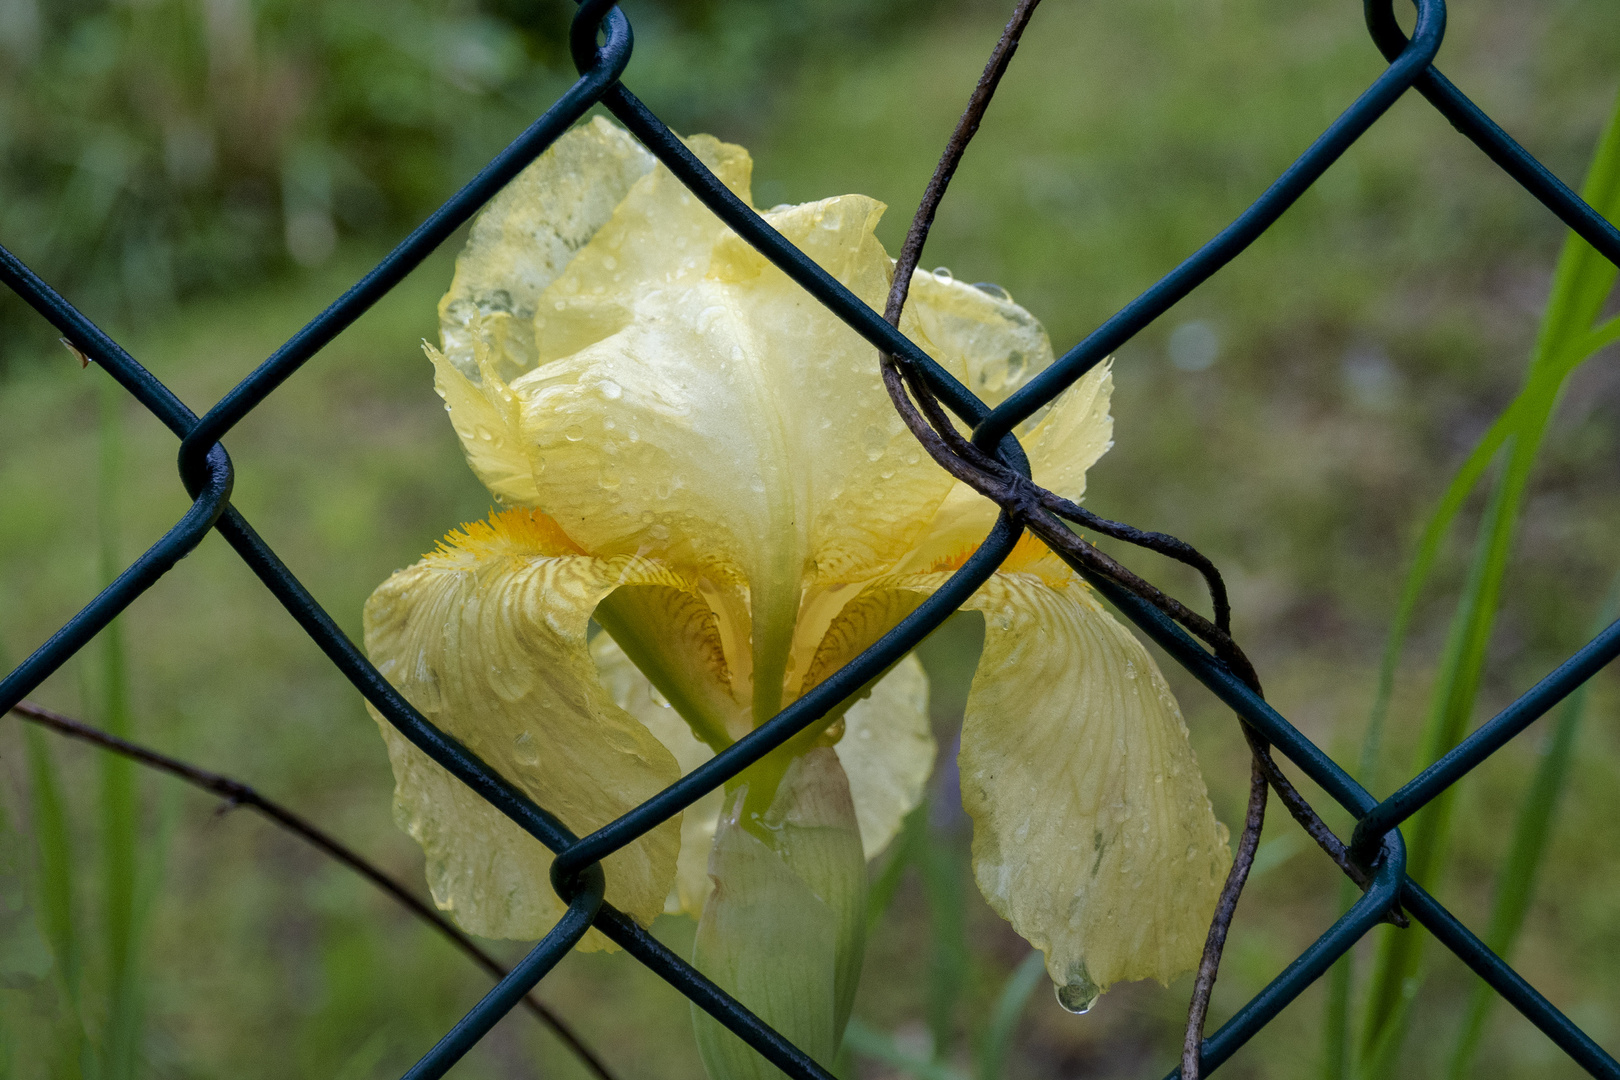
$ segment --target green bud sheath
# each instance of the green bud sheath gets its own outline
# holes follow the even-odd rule
[[[715,886],[699,922],[694,957],[696,966],[771,1026],[825,1066],[831,1067],[850,1013],[862,963],[866,915],[865,860],[847,780],[834,751],[823,746],[791,762],[765,815],[745,821],[746,788],[736,790],[721,818],[708,870]],[[697,1042],[711,1080],[780,1080],[782,1073],[697,1006],[692,1007]]]

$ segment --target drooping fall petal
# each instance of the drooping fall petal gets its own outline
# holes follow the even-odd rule
[[[365,647],[381,672],[423,713],[579,834],[601,827],[674,781],[680,774],[674,757],[641,723],[613,703],[602,687],[587,648],[586,629],[592,611],[603,597],[625,584],[681,585],[676,575],[643,559],[585,557],[545,516],[518,509],[450,536],[440,550],[394,575],[375,592],[365,607]],[[548,881],[551,852],[410,744],[378,715],[397,778],[396,815],[425,850],[433,898],[470,931],[487,937],[536,938],[548,931],[564,910]],[[680,822],[672,818],[605,860],[608,899],[644,923],[660,912],[675,874]]]
[[[673,755],[683,776],[715,756],[712,749],[694,736],[688,724],[609,635],[603,632],[591,643],[591,653],[604,687],[618,706],[637,718]],[[665,913],[685,912],[698,917],[712,887],[707,869],[725,793],[718,787],[682,811],[680,845],[674,885],[665,901]]]
[[[984,648],[968,696],[959,758],[963,804],[974,821],[973,859],[976,881],[990,905],[1046,957],[1048,971],[1067,1004],[1083,1008],[1113,982],[1146,978],[1166,981],[1196,966],[1230,857],[1226,827],[1216,821],[1175,700],[1146,649],[1101,607],[1088,588],[1031,539],[964,606],[985,614]],[[884,578],[867,589],[873,607],[897,603],[876,594],[902,590],[917,599],[944,583],[945,573]]]
[[[963,805],[974,820],[973,860],[976,879],[988,902],[1047,957],[1047,968],[1067,1006],[1083,1007],[1114,982],[1146,978],[1166,981],[1196,967],[1230,858],[1226,828],[1215,819],[1177,704],[1151,656],[1075,578],[1055,584],[1033,574],[995,574],[967,605],[985,614],[985,645],[967,702],[960,756]]]

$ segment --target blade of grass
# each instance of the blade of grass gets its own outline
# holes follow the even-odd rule
[[[71,834],[57,768],[42,732],[30,729],[25,735],[30,781],[30,803],[39,887],[39,911],[57,974],[62,1005],[53,1075],[80,1076],[87,1050],[82,1017],[81,980],[82,973],[81,938],[77,931],[75,866]]]
[[[1605,341],[1606,324],[1593,331],[1615,282],[1617,269],[1572,233],[1564,245],[1522,392],[1471,458],[1446,495],[1473,488],[1464,478],[1469,467],[1478,467],[1490,439],[1499,435],[1509,448],[1507,462],[1497,478],[1479,532],[1465,587],[1454,613],[1416,767],[1423,768],[1453,747],[1465,734],[1473,711],[1512,542],[1534,464],[1567,378],[1591,353],[1588,346]],[[1419,975],[1423,936],[1384,931],[1370,985],[1362,1049],[1368,1077],[1389,1076],[1397,1058],[1404,1027],[1405,1004]],[[1376,741],[1387,707],[1395,656],[1445,530],[1461,500],[1435,514],[1406,587],[1386,658],[1368,739]],[[1408,832],[1408,871],[1419,884],[1429,888],[1443,866],[1455,796],[1450,791],[1416,815]],[[1583,195],[1604,215],[1614,217],[1620,205],[1620,110],[1616,108],[1596,150]],[[1329,1018],[1330,1031],[1343,1029],[1338,1018]]]
[[[106,939],[108,1008],[103,1047],[106,1080],[131,1080],[135,1076],[141,1041],[136,930],[138,822],[133,763],[115,755],[100,755],[103,873],[103,916]],[[122,443],[119,411],[124,393],[110,378],[100,384],[98,518],[100,569],[103,584],[113,581],[120,569],[117,494]],[[127,739],[132,733],[126,652],[121,619],[116,619],[102,632],[103,722],[110,734]]]
[[[936,826],[924,829],[921,864],[922,878],[931,926],[931,941],[926,1008],[927,1024],[933,1036],[935,1061],[948,1055],[955,1033],[956,1011],[969,979],[970,963],[966,933],[963,879],[966,872],[965,861],[954,840],[954,831]]]
[[[1031,994],[1045,978],[1044,956],[1039,950],[1032,950],[1008,977],[998,998],[988,1026],[981,1039],[975,1070],[977,1080],[1000,1080],[1013,1037]]]
[[[1572,693],[1559,711],[1557,720],[1541,751],[1538,767],[1518,813],[1509,853],[1501,871],[1485,942],[1496,954],[1508,960],[1524,924],[1568,774],[1575,743],[1585,713],[1589,684],[1584,684]],[[1472,1075],[1472,1064],[1482,1038],[1487,1014],[1498,995],[1481,981],[1475,986],[1447,1074],[1454,1080]],[[1616,576],[1593,631],[1594,635],[1620,615],[1620,576]]]
[[[881,871],[873,878],[868,890],[867,925],[868,935],[873,934],[884,913],[892,903],[902,881],[906,868],[916,861],[919,845],[924,842],[923,833],[927,826],[927,801],[912,810],[903,821],[900,833],[891,844],[888,856]]]
[[[289,809],[269,799],[241,781],[204,770],[149,748],[114,738],[96,728],[26,700],[12,711],[32,724],[128,758],[134,762],[172,776],[223,799],[221,810],[247,806],[275,825],[360,875],[440,934],[497,980],[506,977],[508,970],[426,902],[364,858]],[[568,1025],[531,993],[522,1000],[529,1012],[553,1031],[591,1074],[601,1080],[615,1080],[614,1075]],[[166,829],[170,827],[170,818],[164,818]]]
[[[1465,735],[1478,690],[1513,531],[1524,490],[1525,472],[1508,468],[1494,482],[1464,588],[1452,622],[1418,756],[1419,766],[1439,758]],[[1379,941],[1372,983],[1367,1027],[1363,1041],[1371,1076],[1385,1075],[1382,1069],[1373,1072],[1372,1050],[1394,1028],[1395,1012],[1412,989],[1407,984],[1417,977],[1425,936],[1385,932]],[[1408,833],[1408,874],[1422,887],[1431,889],[1440,865],[1455,804],[1455,788],[1441,795],[1415,817]]]

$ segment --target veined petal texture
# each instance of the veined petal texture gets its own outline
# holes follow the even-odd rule
[[[973,860],[976,880],[991,906],[1046,955],[1048,972],[1071,1007],[1083,1006],[1114,982],[1150,978],[1164,982],[1196,967],[1231,856],[1226,827],[1216,820],[1176,702],[1148,651],[1107,612],[1077,578],[1054,584],[1033,574],[997,574],[968,603],[985,614],[985,646],[967,701],[959,762],[964,806],[974,820]]]
[[[1100,606],[1088,587],[1052,557],[1009,561],[1030,569],[995,574],[964,606],[985,615],[984,646],[967,701],[959,758],[963,805],[974,821],[973,858],[976,881],[989,904],[1046,957],[1047,969],[1067,1006],[1082,1010],[1114,982],[1150,978],[1165,982],[1196,967],[1231,856],[1227,829],[1214,816],[1178,706],[1152,658],[1137,640]],[[896,577],[873,587],[935,589],[945,574]]]
[[[874,348],[718,221],[685,187],[611,125],[597,120],[565,135],[527,171],[480,217],[442,310],[443,353],[432,349],[439,384],[474,469],[501,500],[544,508],[578,542],[596,555],[642,554],[682,566],[749,600],[756,707],[773,712],[798,601],[805,585],[863,581],[885,571],[913,545],[955,482],[924,456],[887,401]],[[948,369],[995,402],[1051,361],[1050,345],[1038,321],[999,292],[918,274],[903,328]],[[864,196],[849,195],[766,212],[769,223],[869,305],[881,305],[894,267],[873,233],[884,206]],[[752,163],[742,148],[696,135],[689,146],[737,194],[747,200]]]
[[[459,741],[581,835],[610,822],[679,778],[677,761],[659,740],[610,698],[589,655],[586,637],[589,616],[603,597],[625,584],[682,584],[672,573],[638,557],[598,559],[580,554],[545,516],[515,509],[451,535],[442,549],[394,575],[375,591],[365,608],[365,647],[380,671],[431,721]],[[377,715],[396,774],[396,817],[424,848],[434,900],[469,931],[489,938],[539,938],[565,910],[548,882],[551,852],[405,740]],[[645,923],[660,913],[674,877],[681,824],[677,816],[604,860],[608,900]]]

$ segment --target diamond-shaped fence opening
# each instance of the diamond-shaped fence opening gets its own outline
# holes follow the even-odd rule
[[[973,442],[1015,468],[1020,454],[1009,433],[1212,275],[1257,238],[1403,95],[1414,89],[1519,184],[1609,260],[1620,265],[1620,232],[1554,177],[1432,66],[1446,24],[1443,0],[1419,0],[1411,38],[1398,27],[1390,0],[1366,0],[1367,27],[1389,65],[1355,102],[1234,222],[995,409],[990,409],[885,320],[784,239],[725,187],[620,80],[631,57],[631,25],[608,0],[585,0],[574,22],[570,43],[580,78],[546,113],[362,279],[200,417],[102,331],[9,252],[0,249],[0,278],[180,438],[180,477],[194,503],[166,535],[0,683],[0,712],[9,711],[216,528],[346,678],[411,742],[557,854],[551,876],[568,912],[535,948],[407,1075],[439,1076],[511,1009],[592,925],[797,1080],[830,1080],[828,1072],[605,900],[600,861],[715,789],[833,708],[910,650],[970,596],[1006,558],[1024,530],[1015,508],[1006,510],[980,547],[931,598],[849,664],[737,743],[640,806],[588,836],[578,837],[474,755],[422,717],[372,666],[230,502],[235,467],[219,441],[283,382],[401,280],[514,176],[595,105],[603,105],[721,220],[881,352],[891,354],[973,430]],[[1620,1079],[1620,1065],[1405,873],[1401,825],[1620,654],[1620,621],[1608,627],[1551,674],[1387,799],[1379,801],[1271,707],[1227,663],[1201,646],[1161,610],[1107,577],[1081,568],[1091,583],[1138,627],[1359,821],[1348,848],[1370,873],[1359,901],[1202,1045],[1206,1072],[1229,1057],[1386,916],[1403,910],[1420,923],[1591,1075]]]

